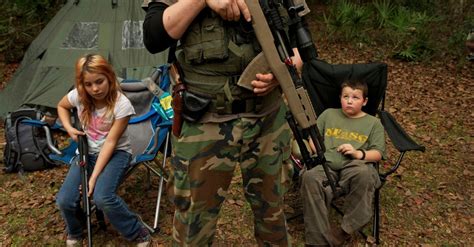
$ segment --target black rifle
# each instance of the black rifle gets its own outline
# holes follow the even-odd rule
[[[291,113],[287,113],[287,119],[300,149],[305,166],[310,169],[318,165],[322,165],[328,180],[324,182],[325,186],[329,185],[337,198],[342,194],[341,188],[337,186],[337,183],[331,175],[324,156],[325,148],[322,136],[319,132],[316,122],[317,118],[313,107],[304,83],[297,70],[291,58],[294,54],[290,44],[289,36],[285,30],[284,23],[279,11],[279,7],[284,9],[288,12],[290,31],[296,40],[297,48],[303,62],[308,62],[312,59],[317,59],[317,49],[312,41],[311,35],[304,25],[304,21],[298,14],[305,9],[303,4],[295,5],[293,0],[262,0],[258,1],[252,0],[246,0],[246,3],[249,8],[252,18],[252,24],[257,38],[263,50],[263,56],[259,55],[252,62],[249,67],[253,64],[266,64],[278,80],[283,91],[287,99]],[[309,151],[303,141],[305,135],[309,136],[315,144],[317,157],[312,157]],[[251,73],[254,73],[254,67]]]
[[[89,178],[87,169],[89,160],[88,157],[88,146],[87,137],[84,135],[78,135],[78,144],[79,156],[78,165],[80,166],[81,174],[81,186],[83,209],[86,216],[86,220],[88,239],[88,246],[92,246],[91,218],[91,206],[90,199],[88,195],[89,190],[88,186],[88,182]],[[74,126],[78,131],[83,131],[82,125],[81,125],[79,116],[76,108],[73,108],[73,116]]]

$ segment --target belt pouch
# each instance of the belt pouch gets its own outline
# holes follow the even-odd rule
[[[183,94],[183,101],[184,105],[183,110],[183,118],[188,121],[193,123],[199,121],[201,118],[207,111],[211,101],[210,99],[200,97],[186,90]]]

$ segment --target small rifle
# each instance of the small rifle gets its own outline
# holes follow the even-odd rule
[[[88,186],[88,169],[87,171],[89,161],[88,156],[88,146],[87,137],[83,135],[78,136],[79,163],[81,174],[81,185],[83,205],[83,209],[86,216],[86,220],[88,239],[88,246],[92,247],[91,217],[91,206],[90,199],[88,196],[89,189]],[[76,107],[73,110],[73,116],[74,126],[78,131],[83,131],[82,125],[81,125],[79,116]]]
[[[305,29],[303,20],[298,14],[305,9],[303,4],[295,5],[293,0],[284,0],[280,1],[274,0],[245,0],[252,17],[252,25],[258,40],[263,51],[263,55],[259,54],[249,65],[243,73],[242,78],[250,76],[255,77],[256,72],[260,72],[269,69],[278,80],[285,96],[286,96],[291,113],[287,113],[287,120],[294,135],[302,154],[303,162],[308,170],[318,165],[322,165],[328,180],[324,182],[325,186],[329,185],[334,193],[336,197],[343,193],[331,175],[324,156],[325,148],[322,136],[319,132],[316,121],[317,117],[313,107],[304,83],[295,66],[291,58],[294,54],[279,11],[279,7],[283,7],[288,12],[290,31],[294,32],[298,51],[304,63],[317,58],[317,52],[312,40],[310,33]],[[305,134],[309,136],[315,144],[317,157],[312,157],[302,139]]]

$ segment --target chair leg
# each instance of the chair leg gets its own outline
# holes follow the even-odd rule
[[[379,233],[380,227],[380,188],[378,189],[376,189],[374,195],[374,213],[373,232],[375,240],[375,242],[378,246],[380,243]]]
[[[160,209],[161,199],[164,181],[164,175],[163,173],[160,177],[160,181],[159,186],[157,198],[155,213],[154,225],[153,226],[156,231],[159,231],[158,224],[159,213]],[[163,153],[163,158],[162,163],[163,171],[166,165],[166,162],[168,150],[168,146],[170,134],[170,132],[168,131],[166,136],[164,152]]]

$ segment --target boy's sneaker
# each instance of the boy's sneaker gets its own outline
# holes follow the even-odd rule
[[[66,246],[69,247],[75,247],[82,246],[82,239],[79,239],[68,237],[66,241]]]
[[[145,247],[150,246],[152,240],[151,237],[150,232],[144,226],[140,231],[138,236],[135,240],[136,244],[137,247]]]

